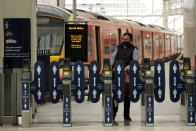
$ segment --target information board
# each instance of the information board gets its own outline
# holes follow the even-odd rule
[[[70,58],[72,62],[76,62],[74,61],[80,60],[84,62],[87,62],[88,58],[87,51],[88,47],[87,49],[88,31],[88,26],[85,24],[65,24],[65,56],[66,58]]]
[[[4,21],[4,67],[7,68],[22,68],[23,66],[23,60],[26,59],[31,59],[31,48],[30,28],[30,19],[28,18],[5,18]]]

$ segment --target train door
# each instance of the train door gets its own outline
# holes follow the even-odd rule
[[[121,41],[121,29],[119,27],[118,32],[118,45],[120,45]]]
[[[97,58],[96,58],[99,63],[100,63],[100,47],[99,49],[100,41],[100,27],[96,26],[95,28],[95,32],[96,44],[96,54]]]
[[[152,48],[152,60],[156,59],[154,58],[155,56],[154,50],[155,50],[154,44],[155,44],[154,38],[154,34],[156,33],[152,32],[151,35],[151,42],[152,40],[151,44],[152,42],[151,48],[152,46],[151,50]]]
[[[140,60],[142,64],[144,56],[144,38],[143,31],[141,31],[141,48],[142,46],[141,50],[142,48],[141,52],[141,56],[142,56]]]

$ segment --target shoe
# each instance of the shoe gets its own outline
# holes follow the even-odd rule
[[[115,121],[115,116],[113,116],[113,121]]]
[[[129,117],[124,117],[124,121],[129,121],[129,122],[133,120]]]

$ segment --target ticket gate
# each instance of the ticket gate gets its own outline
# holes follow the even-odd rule
[[[71,95],[73,94],[77,103],[82,103],[84,100],[84,84],[85,80],[84,73],[84,64],[80,61],[75,62],[74,66],[73,77],[72,76],[71,64],[70,59],[65,59],[62,65],[63,71],[63,81],[60,81],[59,74],[59,64],[56,62],[52,62],[50,65],[50,99],[52,103],[58,103],[61,95],[63,95],[63,126],[71,126]],[[102,77],[102,81],[99,72],[100,72],[98,63],[95,61],[91,62],[89,66],[89,74],[90,100],[94,103],[99,102],[100,94],[103,93],[104,125],[107,126],[112,126],[113,123],[112,118],[113,114],[112,113],[112,103],[113,99],[112,94],[118,102],[122,102],[124,99],[124,69],[123,65],[121,61],[117,61],[115,67],[115,71],[114,80],[112,80],[112,74],[108,58],[107,60],[104,60],[103,72]],[[22,105],[23,112],[22,119],[22,127],[30,127],[29,112],[29,93],[32,93],[36,102],[40,104],[44,102],[44,93],[43,95],[44,87],[44,67],[42,62],[37,62],[34,67],[34,79],[31,83],[31,74],[29,70],[27,70],[28,66],[25,66],[22,75],[22,96],[23,100]]]
[[[130,97],[132,102],[137,102],[139,99],[141,94],[141,105],[142,111],[141,115],[142,121],[144,121],[146,126],[149,126],[154,125],[154,97],[157,102],[163,102],[165,97],[165,71],[164,64],[161,60],[155,61],[154,68],[154,76],[153,73],[151,70],[150,63],[150,59],[146,58],[144,60],[144,65],[141,72],[140,71],[139,62],[135,60],[132,61],[130,65],[130,86],[131,90],[130,93]]]
[[[195,77],[194,72],[195,71],[191,70],[190,58],[184,58],[183,61],[183,68],[184,69],[180,70],[180,66],[178,61],[176,60],[171,61],[170,66],[170,75],[169,79],[170,91],[170,98],[172,102],[178,102],[180,99],[180,95],[181,97],[181,120],[182,120],[188,125],[195,125],[195,107],[194,109],[195,101]]]

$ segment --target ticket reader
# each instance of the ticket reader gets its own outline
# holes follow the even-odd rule
[[[23,69],[21,77],[22,85],[22,127],[25,128],[29,127],[30,125],[30,97],[29,99],[30,95],[30,85],[31,77],[30,64],[30,60],[24,60],[23,63]]]
[[[194,72],[191,70],[187,70],[186,72],[185,81],[186,85],[185,83],[186,97],[186,102],[185,102],[187,106],[186,105],[187,110],[186,108],[187,112],[186,113],[187,115],[187,120],[186,118],[187,125],[195,125],[195,107],[194,109],[195,101],[195,89],[194,76]]]
[[[146,126],[154,125],[154,87],[153,74],[151,70],[150,63],[150,59],[148,58],[144,58],[143,63],[144,61],[144,65],[141,72],[141,77],[140,75],[142,82],[143,80],[144,84],[143,86],[144,86],[142,95],[141,100],[142,114],[141,112],[142,117],[141,115],[143,121],[144,121]]]
[[[146,70],[145,73],[145,86],[144,99],[145,103],[144,101],[145,111],[144,111],[145,113],[145,123],[147,126],[150,125],[154,125],[154,88],[153,75],[151,70]]]
[[[195,102],[195,90],[194,73],[191,69],[190,58],[186,58],[186,56],[183,60],[183,68],[184,69],[180,70],[180,66],[177,60],[175,60],[171,61],[170,66],[170,88],[170,98],[172,102],[178,102],[181,98],[181,103],[180,114],[181,120],[182,120],[188,125],[195,125],[195,110],[194,106]]]
[[[112,74],[110,66],[110,60],[108,59],[104,59],[103,74],[102,73],[104,84],[103,94],[104,110],[104,125],[107,126],[112,126],[113,121],[112,116],[113,116],[112,111],[112,100],[113,102],[112,98],[113,100],[112,95]]]
[[[67,57],[64,61],[63,70],[63,91],[62,89],[63,93],[63,125],[66,126],[71,126],[71,85],[72,75],[70,63],[72,61],[68,58]]]

